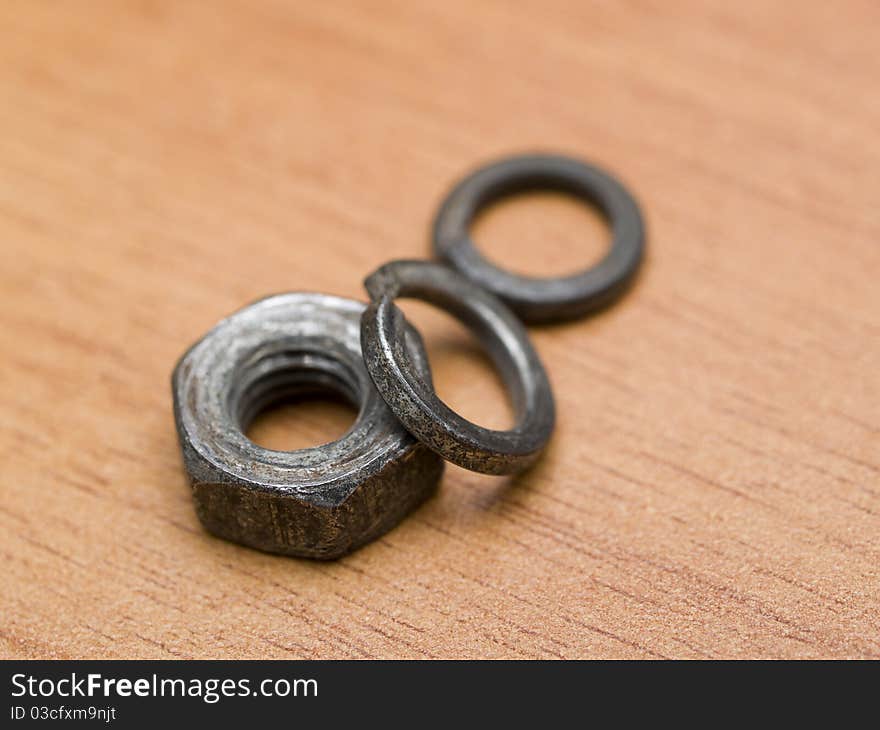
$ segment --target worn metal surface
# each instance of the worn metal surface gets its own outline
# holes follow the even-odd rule
[[[436,255],[474,282],[497,295],[526,323],[539,323],[575,318],[609,305],[626,290],[638,271],[644,252],[645,226],[637,202],[624,186],[608,173],[592,165],[568,157],[552,155],[525,155],[502,159],[475,170],[455,185],[439,208],[433,227],[433,244]],[[547,189],[570,193],[597,206],[611,226],[613,238],[610,249],[596,266],[569,277],[542,278],[517,275],[503,270],[488,261],[480,254],[469,234],[470,223],[481,210],[502,197],[526,191]]]
[[[499,300],[447,267],[425,261],[395,261],[382,266],[365,280],[365,286],[372,300],[362,319],[362,345],[368,371],[380,393],[404,425],[423,442],[450,461],[471,470],[492,474],[512,473],[525,468],[537,458],[549,438],[554,426],[555,408],[550,384],[543,366],[521,323]],[[405,346],[407,327],[404,315],[394,303],[396,297],[415,297],[442,307],[473,329],[490,354],[506,385],[517,416],[517,424],[512,430],[500,431],[483,428],[461,417],[442,402]]]
[[[365,304],[324,294],[290,293],[266,298],[243,308],[215,326],[182,357],[172,375],[175,415],[185,467],[191,480],[197,513],[205,528],[217,536],[271,552],[316,558],[336,558],[387,531],[434,491],[442,473],[443,460],[406,432],[376,391],[364,367],[360,346],[360,321]],[[288,452],[266,449],[250,441],[244,433],[251,419],[271,402],[300,393],[330,390],[341,394],[360,410],[354,424],[341,438],[329,444]],[[432,381],[420,336],[411,328],[405,332],[407,358],[423,383]]]

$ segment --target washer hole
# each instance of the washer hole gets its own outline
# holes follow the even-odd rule
[[[595,206],[570,193],[553,191],[525,191],[501,197],[479,211],[470,228],[471,239],[486,259],[501,269],[522,275],[534,277],[556,277],[576,274],[597,264],[610,249],[612,237],[607,220]]]
[[[412,298],[399,298],[394,302],[404,313],[407,319],[422,335],[429,358],[436,394],[447,406],[465,418],[486,428],[501,430],[513,428],[516,423],[515,415],[503,382],[491,359],[477,337],[456,318],[434,305]]]

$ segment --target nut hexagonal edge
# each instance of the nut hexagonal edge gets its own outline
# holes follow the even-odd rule
[[[340,503],[326,503],[279,488],[275,489],[255,486],[221,478],[203,480],[213,469],[192,451],[190,457],[203,462],[202,467],[190,471],[192,490],[197,514],[204,528],[215,536],[271,553],[328,560],[339,558],[390,530],[436,491],[444,466],[443,460],[425,446],[416,443],[404,456],[389,461],[383,468],[360,484]]]

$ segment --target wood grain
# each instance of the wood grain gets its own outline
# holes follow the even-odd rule
[[[873,0],[824,3],[743,2],[508,3],[68,2],[8,0],[0,5],[0,353],[0,557],[0,654],[6,657],[880,657],[880,94],[880,6]],[[426,256],[428,222],[446,186],[473,165],[503,153],[537,149],[561,150],[601,162],[622,176],[641,198],[650,226],[650,257],[636,288],[614,309],[584,322],[532,330],[559,397],[559,428],[541,465],[520,479],[492,479],[449,468],[438,496],[385,538],[335,564],[275,558],[214,539],[202,532],[190,503],[172,422],[169,375],[177,356],[220,317],[267,293],[308,288],[362,298],[361,278],[388,258]],[[490,254],[523,271],[572,270],[600,254],[606,234],[594,218],[566,200],[538,196],[499,207],[481,221],[476,235]],[[467,415],[492,426],[510,419],[500,387],[460,327],[424,306],[408,310],[429,341],[441,395]],[[263,439],[286,432],[309,444],[345,425],[346,414],[312,405],[262,423]]]

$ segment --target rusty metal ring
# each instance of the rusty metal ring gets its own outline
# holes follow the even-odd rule
[[[536,459],[551,435],[555,418],[555,407],[550,384],[544,368],[521,322],[495,297],[449,268],[436,263],[421,261],[393,261],[381,267],[364,281],[371,300],[362,318],[361,343],[367,368],[378,391],[404,426],[423,443],[451,462],[474,471],[491,474],[506,474],[524,469]],[[518,420],[514,428],[504,431],[486,429],[461,417],[439,399],[430,381],[420,375],[405,346],[406,318],[393,301],[398,297],[415,297],[444,308],[472,329],[487,349],[507,388]]]
[[[472,281],[499,297],[526,323],[538,323],[576,318],[609,305],[625,291],[636,275],[642,259],[645,245],[645,227],[637,201],[620,182],[600,168],[568,157],[552,155],[525,155],[506,158],[477,169],[455,185],[439,208],[433,227],[433,246],[436,255]],[[503,197],[520,192],[547,189],[567,192],[597,206],[608,221],[613,235],[611,246],[604,258],[595,266],[572,276],[553,278],[528,277],[507,272],[488,262],[478,251],[469,234],[469,228],[476,215],[485,207]]]

